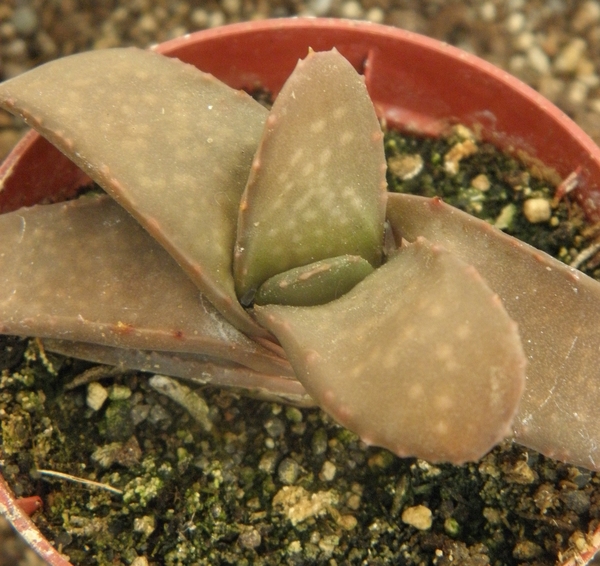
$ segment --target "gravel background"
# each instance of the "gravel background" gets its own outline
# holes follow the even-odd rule
[[[442,0],[411,1],[393,0],[231,0],[196,2],[157,0],[0,0],[0,79],[7,79],[45,61],[79,51],[125,45],[148,46],[189,32],[243,20],[300,15],[329,16],[368,20],[399,27],[437,38],[476,54],[514,74],[539,91],[570,115],[596,142],[600,144],[600,1],[589,0],[581,1],[552,0],[548,1],[500,0],[457,2]],[[0,519],[0,566],[41,563],[11,535],[10,527]],[[23,134],[22,124],[3,112],[0,116],[0,160]]]

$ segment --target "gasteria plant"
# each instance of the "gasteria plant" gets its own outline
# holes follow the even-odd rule
[[[386,194],[383,136],[362,78],[337,51],[309,53],[288,80],[269,112],[248,96],[181,62],[135,48],[84,53],[56,61],[0,85],[0,105],[24,118],[109,193],[86,195],[68,202],[17,210],[0,216],[0,330],[4,333],[44,337],[47,348],[97,361],[239,387],[302,405],[316,403],[368,443],[386,447],[399,455],[457,463],[477,459],[507,435],[547,454],[595,469],[599,467],[600,436],[598,379],[600,283],[436,199]]]

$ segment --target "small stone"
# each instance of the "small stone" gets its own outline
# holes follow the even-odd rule
[[[423,505],[417,505],[417,506],[406,508],[402,514],[402,522],[414,527],[419,530],[429,530],[432,525],[432,513],[430,509]]]
[[[147,558],[144,556],[138,556],[131,562],[131,566],[148,566],[149,563]]]
[[[88,407],[94,411],[99,411],[108,397],[108,393],[107,389],[102,386],[99,382],[92,382],[88,385],[87,390],[86,403]]]
[[[366,14],[366,20],[375,23],[380,23],[378,24],[384,23],[385,17],[385,13],[380,7],[376,6],[369,9]]]
[[[314,455],[319,456],[325,454],[327,450],[328,446],[328,440],[326,430],[321,428],[322,429],[317,429],[313,435],[311,442],[311,447]]]
[[[536,223],[545,222],[549,220],[551,216],[551,206],[549,201],[544,198],[532,198],[526,200],[523,205],[523,212],[525,216],[530,223]]]
[[[208,16],[207,11],[201,8],[198,8],[193,10],[190,16],[190,20],[193,25],[197,28],[204,28],[208,26]]]
[[[308,10],[315,16],[324,16],[328,14],[331,9],[332,4],[332,0],[308,0],[307,5]]]
[[[105,412],[106,434],[107,438],[114,441],[123,441],[129,438],[133,435],[134,429],[133,423],[131,419],[130,411],[131,407],[127,400],[120,400],[118,401],[111,401]]]
[[[205,400],[195,391],[184,385],[176,380],[166,376],[158,375],[154,375],[148,382],[151,387],[185,408],[195,421],[207,432],[212,431],[212,423],[209,417],[209,408]]]
[[[537,479],[535,473],[529,465],[524,461],[518,461],[515,465],[506,470],[506,478],[509,482],[524,485],[528,485],[532,483]]]
[[[496,6],[493,1],[485,1],[479,8],[479,13],[481,18],[484,22],[491,23],[495,21],[497,15],[497,11]]]
[[[534,34],[528,31],[523,32],[516,36],[513,42],[514,49],[525,52],[532,48],[536,40]]]
[[[295,484],[299,476],[300,468],[297,462],[291,458],[286,458],[282,460],[278,467],[278,477],[281,482],[286,485],[291,485]]]
[[[325,461],[320,472],[319,477],[322,481],[331,481],[335,478],[336,472],[336,467],[334,463],[329,461]]]
[[[223,9],[227,14],[231,16],[238,15],[241,11],[241,4],[240,0],[222,0],[221,5]]]
[[[296,407],[291,406],[286,408],[285,412],[286,418],[290,421],[295,424],[300,424],[303,420],[303,413]]]
[[[109,396],[111,400],[125,400],[130,398],[132,394],[131,388],[121,385],[116,384],[112,386],[110,390]]]
[[[48,58],[52,58],[58,56],[58,48],[56,44],[49,34],[41,30],[36,36],[36,41],[39,48],[44,57]]]
[[[273,418],[265,421],[264,427],[268,435],[272,438],[279,438],[284,434],[285,430],[285,424],[281,419],[277,418]]]
[[[18,34],[27,37],[33,35],[36,31],[38,27],[38,18],[35,10],[28,6],[23,6],[16,9],[13,14],[12,21]]]
[[[302,545],[300,541],[296,540],[291,542],[288,546],[288,553],[293,554],[297,554],[301,552],[302,550]]]
[[[455,144],[444,156],[444,168],[447,173],[451,175],[457,174],[459,170],[459,165],[460,161],[476,153],[478,150],[476,143],[471,139],[465,139],[465,140]]]
[[[213,11],[208,16],[208,27],[211,28],[219,27],[225,24],[226,19],[223,13],[219,11]]]
[[[135,532],[142,533],[147,537],[151,535],[154,531],[156,527],[155,517],[151,515],[145,515],[147,516],[139,517],[135,518],[133,526]]]
[[[142,451],[136,438],[133,435],[126,443],[118,442],[111,443],[97,448],[92,454],[92,460],[104,468],[108,468],[117,463],[126,467],[130,467],[138,463],[142,455]]]
[[[595,98],[588,101],[588,104],[590,108],[594,113],[599,114],[600,114],[600,98]]]
[[[144,33],[151,35],[156,33],[158,29],[158,25],[154,17],[150,14],[144,14],[139,18],[137,25],[138,29]]]
[[[571,26],[574,31],[580,33],[592,25],[600,21],[600,3],[596,0],[588,0],[583,2],[576,11],[571,21]]]
[[[161,428],[168,428],[168,427],[172,421],[171,415],[167,412],[165,408],[158,404],[152,406],[149,412],[148,419],[150,423],[161,426]]]
[[[132,407],[131,412],[131,417],[135,427],[136,426],[144,421],[148,418],[150,412],[151,406],[147,404],[139,404]]]
[[[527,52],[527,61],[530,67],[539,73],[543,75],[547,74],[550,69],[550,62],[549,58],[545,52],[543,51],[541,47],[537,45],[533,45]]]
[[[361,5],[358,1],[354,0],[348,0],[342,4],[341,9],[341,15],[343,18],[354,19],[359,19],[363,17],[363,10]]]
[[[587,512],[590,507],[590,499],[589,495],[582,491],[570,490],[565,493],[561,494],[561,497],[565,503],[568,508],[578,514],[582,514]]]
[[[335,535],[327,535],[322,537],[318,543],[320,550],[328,557],[332,555],[335,549],[339,544],[339,536]]]
[[[481,174],[474,177],[471,181],[471,186],[476,189],[483,192],[488,191],[491,185],[489,178],[485,174]]]
[[[258,547],[262,543],[262,538],[259,532],[256,529],[252,528],[244,531],[240,534],[238,541],[242,548],[250,549],[254,549]]]
[[[490,507],[486,507],[483,511],[483,515],[489,523],[493,525],[497,525],[501,523],[503,518],[499,510]]]
[[[288,518],[294,526],[299,523],[311,517],[315,517],[325,515],[329,509],[336,505],[338,501],[337,495],[332,491],[321,491],[311,494],[303,488],[299,486],[284,486],[273,498],[272,505]]]
[[[569,471],[569,480],[575,484],[579,489],[583,488],[592,480],[592,476],[591,471],[580,468],[572,467]]]
[[[26,58],[28,50],[27,44],[24,40],[20,38],[16,38],[9,43],[3,50],[3,54],[7,59],[16,60],[22,60]]]
[[[360,508],[361,498],[358,494],[352,494],[348,499],[346,503],[346,506],[350,509],[354,511],[358,510]]]
[[[517,74],[523,71],[527,65],[527,58],[523,55],[517,54],[510,57],[508,64],[508,68],[512,73]]]
[[[575,71],[580,60],[587,48],[587,43],[581,38],[578,37],[573,39],[563,47],[554,61],[554,71],[561,73],[571,73]]]
[[[538,89],[541,94],[548,99],[553,102],[557,101],[559,97],[565,89],[565,82],[558,78],[551,75],[546,75],[541,77],[538,85]]]
[[[274,472],[276,467],[277,456],[278,455],[274,452],[269,451],[264,454],[259,462],[259,466],[258,466],[260,470],[270,474]]]
[[[358,525],[358,520],[353,515],[348,514],[339,516],[336,520],[337,524],[345,530],[353,530]]]
[[[509,15],[505,22],[505,27],[508,32],[512,34],[517,34],[523,30],[526,22],[526,18],[524,14],[520,12],[514,12]]]
[[[14,25],[10,22],[4,22],[0,24],[0,39],[7,41],[14,39],[16,37],[17,31]]]
[[[538,556],[542,553],[541,547],[534,543],[530,541],[524,540],[526,541],[521,541],[516,544],[513,550],[513,557],[518,560],[530,560]]]
[[[388,160],[388,167],[391,173],[402,180],[408,180],[413,178],[421,172],[424,164],[421,155],[417,154],[404,154],[400,155],[394,156]]]
[[[582,57],[579,62],[576,71],[576,75],[577,79],[585,84],[590,88],[594,88],[600,84],[600,78],[595,71],[596,67],[595,63],[586,57]]]
[[[583,81],[579,80],[573,80],[568,87],[566,95],[569,102],[570,103],[575,106],[579,106],[585,103],[589,92],[589,87]]]
[[[470,140],[475,142],[476,140],[474,133],[471,129],[466,126],[462,124],[455,124],[451,130],[452,134],[458,137],[460,141]]]
[[[125,23],[129,17],[129,13],[128,9],[124,6],[119,6],[111,13],[110,18],[113,22],[118,23]]]

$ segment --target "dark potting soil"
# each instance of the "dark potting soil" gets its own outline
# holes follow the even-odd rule
[[[70,389],[66,386],[92,365],[45,352],[39,341],[1,337],[0,418],[1,429],[0,470],[18,496],[40,495],[45,507],[33,517],[43,534],[75,564],[96,565],[333,564],[549,565],[597,525],[600,514],[600,482],[595,473],[552,460],[507,441],[478,462],[462,466],[434,465],[415,459],[399,459],[383,449],[365,447],[354,434],[338,426],[320,410],[308,410],[252,400],[229,391],[201,387],[195,391],[207,401],[213,428],[208,434],[185,410],[149,388],[147,373],[93,375],[97,395],[109,394],[99,410],[92,410],[86,402],[89,384]],[[499,153],[493,146],[471,139],[469,132],[459,126],[443,139],[424,139],[388,132],[385,145],[389,163],[388,181],[391,190],[442,196],[446,201],[488,221],[568,263],[594,243],[600,228],[588,226],[578,205],[568,197],[548,208],[556,188],[536,176],[515,158]],[[113,487],[113,491],[40,474],[39,470],[57,471]],[[592,254],[580,267],[591,276],[600,277],[600,258]],[[537,223],[527,202],[532,200],[548,218]]]

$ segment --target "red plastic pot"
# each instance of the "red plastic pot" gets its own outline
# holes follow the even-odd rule
[[[459,122],[471,127],[484,138],[503,148],[544,164],[546,173],[558,179],[577,171],[577,195],[591,219],[600,220],[600,150],[588,136],[562,112],[536,92],[505,72],[474,56],[435,40],[397,29],[367,23],[325,19],[283,19],[238,24],[192,34],[159,45],[156,50],[166,55],[178,58],[214,75],[233,87],[252,90],[261,86],[276,95],[298,60],[306,55],[309,47],[319,51],[335,47],[365,76],[368,89],[379,115],[389,126],[431,135],[439,134],[451,123]],[[64,198],[80,186],[85,179],[82,173],[46,141],[34,133],[29,133],[16,147],[0,169],[0,213],[39,202]],[[0,509],[34,549],[51,564],[65,566],[69,564],[42,536],[16,502],[9,488],[0,476]]]

